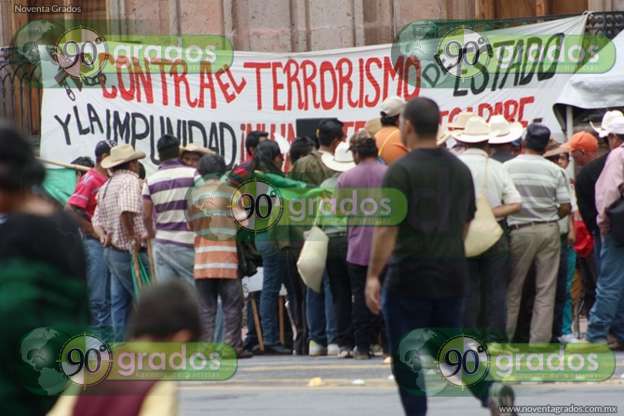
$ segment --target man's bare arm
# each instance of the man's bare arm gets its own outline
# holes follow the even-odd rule
[[[82,209],[69,204],[65,205],[65,211],[77,222],[80,228],[85,234],[94,238],[98,238],[98,237],[91,223],[87,218],[86,212]]]
[[[378,314],[380,310],[380,284],[379,277],[394,250],[398,233],[398,227],[394,226],[392,227],[376,227],[374,231],[371,253],[371,258],[369,263],[366,287],[366,301],[369,308],[373,313]]]

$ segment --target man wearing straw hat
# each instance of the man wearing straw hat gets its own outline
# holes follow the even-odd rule
[[[87,284],[89,295],[89,302],[92,325],[99,330],[108,330],[111,326],[110,295],[110,274],[103,257],[103,247],[92,225],[92,220],[97,204],[96,195],[103,184],[108,180],[108,173],[100,164],[110,153],[112,146],[110,142],[104,140],[97,143],[95,150],[96,165],[81,177],[74,192],[67,202],[67,206],[79,224],[83,235],[83,242],[87,259]]]
[[[109,169],[112,173],[111,179],[98,191],[98,202],[93,219],[93,224],[105,248],[104,257],[111,274],[111,314],[115,339],[122,340],[125,332],[126,323],[131,309],[134,293],[131,267],[133,263],[131,252],[139,252],[143,264],[148,264],[147,256],[143,248],[143,241],[148,235],[143,223],[143,207],[141,197],[141,182],[138,175],[139,169],[139,160],[145,158],[145,153],[136,150],[129,144],[121,144],[112,148],[109,155],[101,161],[102,168]]]
[[[493,151],[492,158],[498,162],[503,163],[515,157],[513,153],[513,143],[520,139],[524,131],[521,123],[517,122],[508,122],[503,115],[493,115],[489,121],[489,125],[492,132],[489,141],[490,149]]]
[[[507,276],[509,275],[509,243],[508,236],[504,234],[488,250],[478,256],[468,259],[470,280],[464,315],[465,328],[478,329],[482,332],[482,341],[502,342],[506,340],[506,325],[505,321]],[[456,139],[466,146],[466,150],[458,156],[470,169],[474,180],[476,195],[483,195],[503,229],[507,228],[503,224],[506,217],[520,210],[522,199],[511,178],[501,163],[488,157],[488,141],[497,137],[498,131],[492,131],[483,118],[474,115],[466,124],[464,130],[456,134]]]
[[[197,169],[200,160],[202,156],[210,154],[214,154],[213,150],[191,143],[180,147],[180,161],[185,165]]]

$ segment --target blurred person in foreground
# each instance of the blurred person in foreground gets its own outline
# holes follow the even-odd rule
[[[100,383],[86,388],[84,392],[74,389],[68,390],[58,401],[47,416],[79,416],[83,415],[96,416],[114,415],[119,416],[167,416],[180,414],[179,409],[177,385],[171,381],[149,380],[105,380]],[[127,338],[131,341],[144,343],[148,350],[151,343],[177,343],[198,342],[200,329],[197,300],[186,285],[179,282],[167,282],[146,288],[141,293],[135,310],[130,319]],[[145,351],[146,356],[150,351]]]
[[[464,237],[476,211],[474,186],[469,168],[447,150],[437,147],[437,135],[440,116],[437,104],[431,99],[420,97],[408,102],[402,114],[401,137],[410,152],[391,166],[384,176],[383,187],[400,190],[406,198],[407,208],[406,216],[398,226],[375,227],[366,285],[366,303],[375,315],[383,308],[392,358],[392,367],[405,413],[409,415],[424,415],[427,411],[426,387],[417,383],[423,376],[421,366],[412,367],[405,364],[402,342],[414,332],[431,333],[431,341],[439,345],[425,347],[430,351],[440,347],[441,329],[460,332],[462,325],[463,300],[469,278],[464,246]],[[513,403],[513,389],[498,383],[489,384],[475,383],[468,388],[495,415],[500,414],[499,406]],[[381,295],[380,275],[387,263],[388,269]],[[420,354],[423,347],[414,345]]]
[[[104,247],[104,258],[111,273],[111,315],[115,340],[119,341],[124,338],[126,324],[133,304],[134,294],[132,275],[132,253],[137,254],[144,265],[149,264],[144,242],[148,235],[143,220],[143,205],[141,195],[141,181],[139,177],[139,160],[145,158],[145,153],[136,150],[129,144],[122,144],[111,148],[110,154],[100,162],[102,167],[111,171],[112,175],[108,182],[99,189],[97,199],[98,203],[95,210],[92,223]]]
[[[224,158],[216,154],[202,156],[198,165],[198,172],[201,176],[188,193],[187,215],[191,229],[195,232],[195,250],[194,277],[202,309],[202,339],[212,343],[214,337],[218,300],[220,296],[223,310],[224,328],[224,341],[235,349],[239,358],[249,358],[253,354],[243,350],[241,335],[243,296],[241,281],[238,275],[237,226],[230,207],[234,189],[219,179],[227,172]]]
[[[101,161],[110,154],[112,143],[105,141],[99,141],[95,148],[95,156],[96,162],[95,166],[83,175],[77,184],[76,189],[67,202],[67,209],[78,223],[82,232],[83,243],[86,255],[87,269],[87,285],[89,292],[89,301],[91,316],[91,322],[94,328],[107,338],[112,326],[111,316],[110,295],[111,275],[104,259],[104,248],[92,224],[92,220],[97,204],[97,194],[99,190],[108,180],[108,171],[101,166]]]
[[[77,224],[68,214],[49,201],[33,193],[32,188],[41,185],[45,176],[45,168],[36,160],[31,144],[12,127],[0,124],[0,215],[4,216],[0,224],[0,331],[2,338],[0,345],[0,400],[5,415],[40,415],[47,412],[65,385],[66,379],[58,373],[56,360],[61,347],[71,337],[84,331],[88,322],[88,296],[86,286],[86,269],[84,251]]]

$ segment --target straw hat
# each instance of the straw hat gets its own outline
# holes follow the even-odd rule
[[[381,123],[380,118],[373,118],[375,119],[368,120],[363,128],[371,135],[369,136],[374,137],[376,134],[382,127]]]
[[[101,163],[102,168],[109,169],[123,164],[131,161],[145,158],[145,153],[141,151],[137,151],[129,144],[123,144],[112,147],[109,156],[103,159]]]
[[[203,155],[211,154],[215,153],[211,150],[207,148],[193,144],[194,143],[190,143],[185,146],[180,146],[180,155],[181,155],[186,152],[199,153]]]
[[[450,129],[464,129],[466,125],[466,124],[471,117],[477,116],[478,115],[472,112],[460,112],[460,113],[456,115],[453,119],[453,121],[449,123],[447,127]]]
[[[607,111],[602,118],[601,124],[598,128],[591,120],[590,123],[591,127],[598,133],[601,138],[608,136],[609,132],[608,128],[610,123],[616,119],[624,117],[624,115],[621,111],[617,110],[613,110],[611,111]]]
[[[451,134],[459,141],[465,143],[479,143],[487,141],[490,139],[491,132],[490,127],[486,121],[482,117],[476,116],[472,116],[467,122],[464,129],[462,131]]]
[[[491,136],[489,140],[489,144],[501,144],[510,143],[522,137],[524,129],[520,122],[508,122],[503,115],[495,115],[490,118],[489,124],[491,131]]]
[[[548,145],[546,147],[545,152],[542,157],[548,158],[562,154],[568,153],[571,151],[567,147],[563,145],[551,138],[549,141]]]
[[[437,138],[436,141],[436,145],[439,147],[446,143],[447,140],[451,137],[451,133],[448,129],[441,126],[440,126],[438,130]]]
[[[324,164],[330,169],[337,172],[344,172],[354,167],[355,165],[354,159],[348,143],[342,141],[336,148],[334,155],[327,153],[323,153],[321,159]]]

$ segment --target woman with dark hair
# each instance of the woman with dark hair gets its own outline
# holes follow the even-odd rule
[[[260,302],[261,321],[265,343],[265,353],[276,354],[290,354],[290,350],[277,343],[277,326],[276,307],[279,290],[283,282],[288,290],[290,316],[296,331],[294,335],[294,346],[297,354],[305,354],[306,327],[304,321],[304,287],[296,269],[297,249],[298,240],[304,239],[294,237],[296,230],[289,222],[288,215],[282,215],[278,222],[264,230],[256,231],[255,238],[256,249],[262,257],[264,276]],[[273,141],[266,141],[257,146],[254,159],[255,178],[269,184],[273,188],[278,190],[281,196],[280,203],[284,204],[288,200],[292,198],[307,198],[308,187],[305,183],[293,180],[285,176],[281,170],[284,159],[278,144]]]
[[[0,347],[0,401],[4,406],[7,414],[35,415],[47,413],[54,400],[54,395],[60,393],[65,384],[50,387],[42,385],[39,378],[44,368],[54,369],[57,351],[47,351],[52,359],[47,361],[43,356],[34,357],[34,352],[23,353],[29,347],[38,348],[37,339],[50,336],[51,344],[62,346],[66,339],[84,330],[88,315],[85,279],[86,269],[82,244],[77,226],[69,216],[52,203],[33,192],[33,187],[41,185],[45,176],[45,169],[35,158],[31,145],[14,129],[5,125],[0,127],[0,214],[5,217],[0,226],[0,332],[4,336]]]

